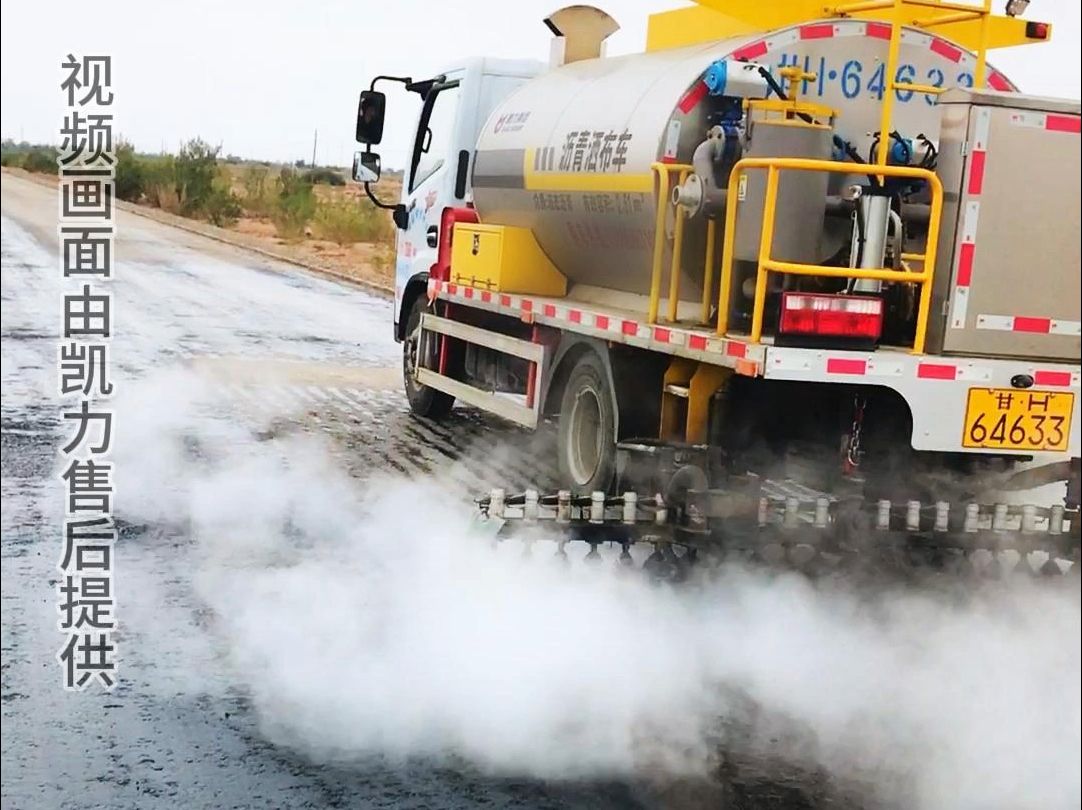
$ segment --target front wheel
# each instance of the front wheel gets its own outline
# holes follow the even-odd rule
[[[419,416],[436,419],[446,416],[452,409],[454,401],[453,396],[418,383],[413,375],[418,366],[431,369],[436,368],[438,359],[438,341],[431,336],[422,338],[421,317],[426,307],[426,300],[423,295],[417,297],[412,304],[407,317],[405,338],[403,342],[403,372],[404,386],[411,412]]]
[[[558,463],[562,482],[579,492],[607,491],[612,483],[616,465],[615,430],[615,415],[611,388],[603,364],[593,352],[588,352],[578,359],[569,376],[561,401],[558,436]]]

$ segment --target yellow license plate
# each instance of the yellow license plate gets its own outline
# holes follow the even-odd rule
[[[964,447],[1009,450],[1036,451],[1065,451],[1068,446],[1074,398],[1074,394],[1069,392],[1032,391],[1012,389],[970,388],[968,395],[962,443]]]

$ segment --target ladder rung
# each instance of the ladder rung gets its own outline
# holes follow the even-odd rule
[[[686,399],[689,398],[689,387],[673,384],[667,384],[664,388],[664,392],[677,397]]]
[[[921,84],[902,82],[891,82],[890,87],[895,90],[910,91],[928,94],[937,95],[943,93],[948,88],[934,86],[925,84]]]

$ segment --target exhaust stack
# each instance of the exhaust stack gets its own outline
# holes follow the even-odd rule
[[[604,40],[620,29],[618,23],[605,12],[595,7],[587,5],[574,5],[559,9],[544,19],[544,23],[554,35],[550,52],[550,67],[554,68],[582,60],[598,58],[603,56]]]

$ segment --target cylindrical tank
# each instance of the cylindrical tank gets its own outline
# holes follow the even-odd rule
[[[525,83],[497,107],[479,135],[473,171],[473,200],[483,222],[531,227],[540,246],[571,283],[641,294],[649,291],[658,189],[650,166],[656,162],[688,164],[711,124],[708,114],[712,104],[701,79],[705,70],[718,59],[752,60],[774,68],[796,64],[818,76],[803,87],[805,99],[837,109],[835,131],[866,155],[872,134],[878,129],[887,47],[881,24],[835,19],[683,48],[619,57],[584,60],[555,68]],[[949,85],[972,83],[974,55],[919,31],[906,29],[901,47],[899,80]],[[921,133],[935,141],[940,118],[932,96],[897,91],[893,126],[909,138]],[[680,298],[694,300],[701,294],[704,218],[689,219],[680,288]],[[1004,88],[1011,88],[999,74],[993,74]],[[835,177],[832,190],[843,181]]]

